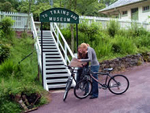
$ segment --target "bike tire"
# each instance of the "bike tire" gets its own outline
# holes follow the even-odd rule
[[[71,87],[72,81],[72,79],[68,79],[70,80],[67,80],[67,82],[64,95],[63,100],[64,102],[66,100],[68,93]]]
[[[123,75],[114,75],[108,82],[108,88],[111,93],[118,95],[120,95],[124,93],[128,90],[129,86],[129,81],[127,77]]]
[[[74,89],[74,94],[77,98],[82,99],[87,98],[85,97],[89,96],[90,92],[91,94],[92,88],[92,82],[88,80],[84,80],[84,79],[80,81],[76,84],[76,85]]]

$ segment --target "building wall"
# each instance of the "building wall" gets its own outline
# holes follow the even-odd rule
[[[148,6],[148,4],[150,8],[150,6],[150,1],[149,1],[145,3],[135,4],[128,6],[122,7],[118,9],[120,13],[119,15],[120,19],[125,20],[131,20],[131,9],[133,8],[137,8],[138,6],[138,21],[143,22],[150,22],[150,19],[147,17],[150,16],[150,9],[149,10],[148,12],[143,12],[143,8],[144,6]],[[127,11],[127,15],[123,15],[122,13],[123,11]]]

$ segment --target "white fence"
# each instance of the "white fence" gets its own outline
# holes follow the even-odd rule
[[[2,18],[7,17],[11,17],[14,21],[15,19],[15,22],[13,26],[11,27],[19,30],[23,30],[26,28],[24,27],[28,27],[27,26],[28,14],[24,13],[20,13],[8,12],[0,12],[0,20],[1,22]],[[29,17],[29,24],[30,24],[30,18],[32,17]],[[29,26],[31,25],[28,25]]]
[[[24,30],[27,25],[28,14],[24,13],[20,13],[6,12],[0,12],[0,22],[2,18],[6,16],[8,16],[12,18],[14,21],[15,19],[15,22],[12,28],[18,29],[20,30]],[[121,27],[126,29],[130,27],[131,27],[131,25],[133,21],[129,20],[116,19],[112,18],[99,17],[87,16],[82,16],[78,17],[80,18],[80,23],[83,20],[87,19],[88,21],[89,19],[89,23],[94,22],[92,21],[101,23],[103,28],[106,28],[107,27],[107,23],[111,20],[114,19],[112,20],[117,20],[120,24]],[[144,28],[148,30],[150,30],[150,23],[148,23],[136,21],[136,24],[137,22],[138,26],[142,26]],[[66,27],[67,25],[68,24],[63,24],[65,23],[61,24],[62,27]],[[31,20],[30,19],[31,17],[29,17],[29,23],[30,24],[31,24]],[[28,26],[28,27],[30,26],[29,24]]]
[[[140,28],[141,26],[147,30],[150,30],[150,23],[136,21],[126,20],[112,18],[100,17],[86,16],[80,16],[79,19],[80,17],[79,21],[80,19],[80,23],[84,20],[88,20],[88,22],[89,24],[93,22],[96,22],[101,23],[102,27],[105,28],[107,27],[107,25],[110,21],[111,20],[115,20],[119,22],[120,23],[120,27],[123,28],[127,29],[130,28],[133,22],[136,23]],[[64,23],[60,25],[63,27],[67,27],[67,25],[68,24]]]
[[[110,20],[115,20],[119,22],[121,27],[121,28],[125,28],[126,29],[130,28],[132,23],[134,22],[135,23],[140,27],[141,26],[147,30],[150,30],[150,23],[135,21],[127,20],[119,19],[111,18],[99,17],[85,16],[80,16],[80,22],[83,20],[87,19],[88,21],[89,19],[89,23],[94,22],[92,21],[96,22],[100,22],[101,23],[103,28],[106,28],[109,21],[110,23]]]

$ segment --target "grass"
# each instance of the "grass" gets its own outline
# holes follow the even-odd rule
[[[38,65],[36,51],[34,47],[34,41],[31,36],[27,35],[26,36],[28,37],[16,38],[15,36],[11,37],[12,39],[11,41],[3,38],[3,43],[7,43],[10,44],[10,50],[9,57],[3,61],[0,65],[0,110],[3,113],[18,113],[22,111],[23,110],[18,103],[14,101],[11,97],[12,94],[14,96],[22,93],[24,93],[27,95],[29,95],[33,93],[38,93],[42,95],[42,98],[41,98],[39,103],[35,106],[39,106],[44,104],[48,102],[47,96],[48,97],[49,96],[48,92],[43,89],[41,82],[37,79],[38,69]],[[21,62],[20,65],[18,62],[20,61],[26,56],[31,53],[32,52],[34,53],[28,57]]]

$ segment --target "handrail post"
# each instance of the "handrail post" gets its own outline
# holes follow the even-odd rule
[[[58,29],[56,29],[57,31],[57,43],[59,46],[59,33]]]
[[[67,49],[66,44],[64,44],[65,48],[64,46],[65,50],[65,61],[67,65]]]

